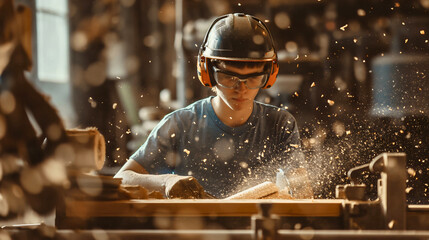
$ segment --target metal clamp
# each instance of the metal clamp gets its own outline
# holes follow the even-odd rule
[[[272,240],[277,239],[278,230],[279,226],[279,219],[276,215],[271,215],[270,210],[271,212],[272,204],[270,203],[259,203],[259,214],[252,216],[252,221],[251,225],[253,232],[253,240]]]

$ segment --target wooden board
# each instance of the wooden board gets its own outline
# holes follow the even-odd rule
[[[65,217],[79,217],[83,218],[98,217],[131,217],[164,216],[223,216],[251,216],[259,213],[259,203],[272,203],[271,213],[279,216],[326,217],[335,217],[340,216],[342,200],[200,200],[130,200],[108,201],[79,201],[67,199],[65,207]]]

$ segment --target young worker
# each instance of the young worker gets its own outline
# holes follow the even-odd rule
[[[253,16],[235,13],[222,16],[216,19],[210,27],[200,48],[197,66],[199,79],[203,85],[212,88],[216,95],[198,101],[182,109],[177,110],[165,116],[151,133],[146,141],[130,158],[114,177],[122,177],[125,184],[138,184],[148,189],[162,191],[168,198],[206,198],[208,193],[218,198],[227,197],[239,191],[267,180],[275,181],[274,177],[278,168],[282,169],[286,172],[291,169],[303,167],[305,163],[300,148],[300,138],[294,117],[284,109],[254,101],[259,89],[271,87],[275,82],[278,71],[277,55],[273,45],[273,41],[269,31],[263,22]],[[305,197],[311,197],[308,193]]]

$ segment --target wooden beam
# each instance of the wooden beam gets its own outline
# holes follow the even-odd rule
[[[159,216],[252,216],[259,212],[258,203],[272,203],[271,213],[279,216],[316,217],[335,217],[340,216],[342,200],[202,200],[198,200],[131,200],[109,201],[84,201],[66,200],[65,213],[66,217],[78,217],[82,218],[97,217],[136,217]]]

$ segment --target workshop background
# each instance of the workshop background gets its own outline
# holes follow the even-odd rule
[[[274,38],[279,57],[280,71],[274,87],[260,92],[257,99],[289,110],[297,120],[315,192],[315,198],[335,198],[335,185],[347,183],[347,171],[351,168],[368,162],[382,152],[406,152],[409,177],[407,183],[407,202],[417,204],[428,204],[429,164],[429,0],[299,0],[245,0],[96,0],[16,0],[22,11],[30,11],[32,22],[32,49],[33,67],[29,77],[38,89],[51,97],[51,103],[56,106],[67,128],[96,127],[104,135],[106,142],[106,162],[100,174],[113,175],[145,140],[149,132],[165,114],[214,93],[209,89],[201,85],[197,78],[196,67],[197,54],[206,30],[217,16],[233,12],[241,12],[257,16],[267,24]],[[365,175],[365,183],[373,189],[378,177]]]

